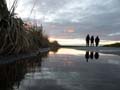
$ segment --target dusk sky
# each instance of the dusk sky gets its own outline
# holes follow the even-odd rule
[[[101,39],[101,44],[111,43],[115,41],[116,43],[116,41],[120,42],[120,0],[18,0],[18,6],[16,10],[16,13],[18,13],[18,16],[24,19],[28,18],[33,19],[35,18],[37,23],[40,24],[42,23],[45,31],[48,35],[51,41],[52,40],[56,40],[61,44],[66,45],[70,44],[71,45],[80,45],[85,44],[85,38],[88,33],[91,35],[97,36],[98,34]],[[13,0],[7,0],[8,6],[9,8],[12,3]],[[34,4],[35,4],[35,6],[32,15],[30,15],[30,12]]]

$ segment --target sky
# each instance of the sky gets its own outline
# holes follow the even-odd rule
[[[85,38],[87,34],[94,35],[96,38],[97,34],[100,38],[101,40],[101,45],[103,44],[107,44],[115,42],[120,42],[120,0],[17,0],[19,1],[15,12],[19,15],[18,16],[24,19],[28,19],[32,21],[36,22],[40,25],[42,22],[46,35],[47,33],[51,41],[53,40],[57,40],[60,44],[65,45],[84,45],[85,43]],[[7,0],[8,6],[9,8],[12,4],[13,0]],[[30,14],[32,7],[34,7],[32,14]]]

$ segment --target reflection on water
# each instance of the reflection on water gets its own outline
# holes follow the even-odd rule
[[[86,51],[85,58],[86,58],[86,62],[90,61],[89,60],[90,58],[91,60],[95,58],[96,60],[99,59],[99,53],[98,52],[90,51]]]
[[[95,59],[98,59],[99,57],[99,53],[97,52],[95,52]]]
[[[13,90],[19,88],[20,82],[26,77],[24,77],[26,73],[35,72],[37,67],[41,67],[42,57],[46,57],[48,53],[48,52],[40,54],[39,55],[33,58],[21,60],[10,63],[4,64],[0,64],[0,90]]]
[[[32,58],[21,60],[20,60],[5,64],[0,64],[0,90],[120,90],[120,86],[119,88],[120,82],[120,57],[118,56],[111,56],[99,53],[98,52],[84,51],[72,49],[67,49],[61,48],[63,49],[56,50],[52,54],[52,52],[41,53],[37,56]],[[91,63],[86,63],[89,61]],[[100,59],[98,60],[95,59]]]
[[[60,48],[56,54],[69,55],[75,55],[79,56],[80,55],[84,55],[86,53],[84,51],[72,49],[62,48],[61,49]],[[52,54],[52,52],[49,53]]]

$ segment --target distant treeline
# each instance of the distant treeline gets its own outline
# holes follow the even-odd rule
[[[38,50],[39,48],[52,47],[52,48],[55,47],[59,47],[59,44],[55,41],[51,43],[52,42],[49,42],[48,36],[44,35],[43,30],[43,28],[41,27],[33,26],[30,28],[25,28],[25,24],[21,18],[19,18],[15,17],[15,13],[14,13],[16,5],[15,7],[14,3],[15,4],[14,2],[12,7],[11,8],[9,12],[7,6],[7,5],[5,0],[0,0],[0,55],[18,54],[21,53],[32,52]]]
[[[104,47],[120,47],[120,43],[116,43],[112,44],[104,45]]]

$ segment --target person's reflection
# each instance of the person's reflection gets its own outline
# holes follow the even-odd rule
[[[86,51],[85,58],[86,58],[86,62],[90,61],[88,60],[91,59],[95,59],[93,58],[98,59],[99,59],[99,53],[97,52],[90,51]]]
[[[90,57],[92,60],[94,56],[94,52],[92,50],[90,53]]]
[[[89,51],[86,51],[85,58],[86,58],[86,62],[88,62],[89,56]]]
[[[99,53],[97,52],[95,52],[95,56],[94,54],[95,59],[99,59]]]

